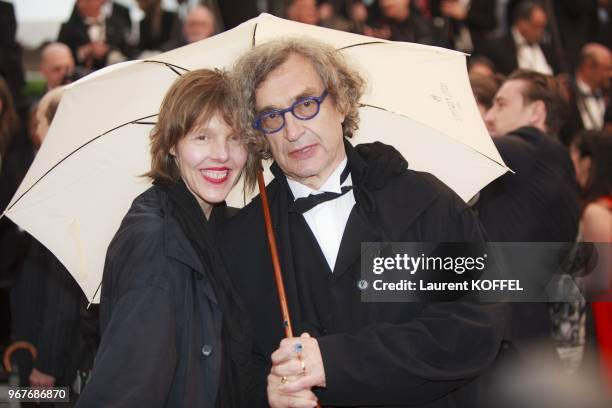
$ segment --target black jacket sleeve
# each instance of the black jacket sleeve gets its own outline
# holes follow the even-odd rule
[[[85,407],[162,407],[166,398],[171,382],[177,357],[175,341],[175,323],[172,317],[170,298],[163,288],[152,286],[151,287],[131,290],[124,294],[114,307],[112,315],[103,335],[91,378],[78,402],[78,406]]]
[[[45,306],[43,312],[42,324],[38,349],[38,353],[35,366],[39,371],[52,375],[60,380],[65,379],[69,381],[74,377],[74,373],[68,373],[67,370],[75,366],[74,362],[78,357],[78,351],[76,346],[78,342],[81,292],[78,286],[70,274],[55,256],[46,249],[47,257],[46,270],[42,273],[46,275],[45,296]]]
[[[105,266],[102,290],[100,318],[102,330],[101,342],[96,357],[91,378],[78,402],[78,407],[163,407],[168,396],[178,358],[176,313],[168,282],[158,278],[170,267],[168,260],[164,257],[160,240],[162,235],[153,224],[147,231],[132,234],[119,232],[109,247]]]

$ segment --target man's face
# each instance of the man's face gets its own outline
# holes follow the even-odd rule
[[[80,13],[84,17],[96,18],[100,15],[102,7],[106,0],[77,0],[77,7]]]
[[[400,21],[404,19],[408,12],[409,14],[410,0],[379,0],[379,4],[382,12],[384,16],[390,19]]]
[[[592,74],[593,78],[592,79],[594,85],[595,83],[595,88],[601,90],[607,90],[610,86],[610,79],[612,76],[612,58],[609,52],[607,54],[603,53],[596,58],[597,61],[593,64]]]
[[[498,91],[493,101],[493,105],[488,111],[485,116],[485,123],[490,134],[494,137],[502,136],[524,126],[530,126],[534,125],[534,103],[526,103],[522,93],[526,84],[521,80],[511,80],[505,82]]]
[[[314,0],[294,0],[291,4],[287,11],[287,15],[288,19],[299,22],[316,25],[319,21],[319,18],[316,1]]]
[[[204,7],[194,7],[187,16],[184,24],[183,33],[188,43],[192,43],[209,37],[213,35],[215,30],[215,19],[210,10]]]
[[[533,44],[538,43],[541,41],[544,35],[547,23],[547,16],[544,10],[539,7],[535,7],[532,11],[530,19],[517,21],[517,29],[528,42]]]
[[[269,141],[273,157],[287,177],[315,189],[321,186],[345,157],[342,126],[345,116],[339,112],[331,96],[327,96],[321,105],[319,113],[310,120],[299,120],[290,112],[284,113],[285,125],[279,131],[265,135]],[[292,105],[296,100],[308,96],[321,96],[325,90],[324,85],[311,62],[300,55],[293,54],[281,65],[271,72],[256,90],[256,111],[260,112],[272,109],[283,109]]]
[[[69,50],[60,49],[53,50],[43,58],[40,69],[47,82],[47,86],[48,90],[52,89],[63,84],[65,78],[74,72],[74,60]]]

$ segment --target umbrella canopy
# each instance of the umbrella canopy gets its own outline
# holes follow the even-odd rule
[[[111,66],[87,76],[67,87],[46,139],[27,174],[4,214],[50,249],[73,275],[90,301],[99,302],[99,289],[107,247],[134,198],[150,186],[150,181],[141,176],[150,169],[149,135],[166,91],[181,73],[194,69],[220,67],[229,68],[238,56],[255,45],[274,39],[290,36],[310,37],[328,43],[346,55],[368,81],[368,90],[362,99],[360,129],[352,143],[378,140],[396,146],[414,169],[434,174],[466,200],[507,170],[492,142],[480,117],[469,84],[464,54],[440,48],[404,43],[390,42],[354,34],[293,22],[263,14],[231,30],[213,37],[157,56],[154,60],[132,61]],[[240,186],[236,186],[229,200],[230,205],[243,206],[245,201]]]

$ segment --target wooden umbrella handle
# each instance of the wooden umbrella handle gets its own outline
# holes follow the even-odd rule
[[[32,356],[33,360],[37,359],[36,358],[37,352],[37,348],[30,343],[25,341],[16,341],[9,345],[5,351],[3,357],[3,363],[5,368],[8,373],[12,372],[11,356],[15,351],[23,349],[28,350]]]
[[[283,322],[283,326],[286,338],[294,337],[290,317],[283,278],[279,258],[275,235],[272,223],[270,212],[269,203],[265,186],[265,181],[263,176],[263,172],[260,168],[257,175],[258,183],[262,204],[262,208],[270,252],[273,266],[275,281],[277,289],[280,305]]]
[[[269,247],[273,265],[276,286],[278,294],[285,333],[285,338],[290,338],[294,337],[290,318],[284,283],[282,275],[278,252],[274,231],[271,218],[270,211],[265,182],[263,175],[263,171],[260,169],[257,174],[258,186],[259,186],[261,201]],[[322,408],[318,402],[316,408]]]

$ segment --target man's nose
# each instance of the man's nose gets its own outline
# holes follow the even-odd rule
[[[285,121],[285,127],[284,125],[285,134],[285,138],[290,141],[295,141],[299,139],[304,130],[300,119],[296,118],[291,112],[287,112],[284,117]]]

